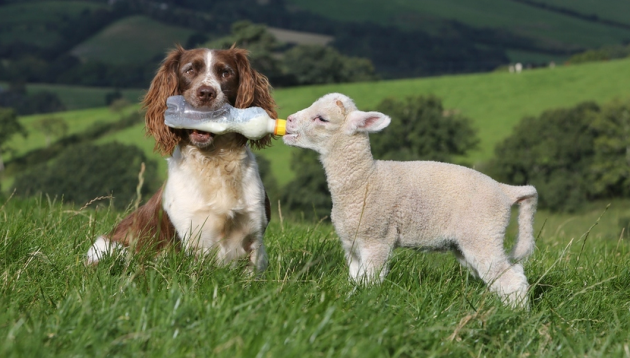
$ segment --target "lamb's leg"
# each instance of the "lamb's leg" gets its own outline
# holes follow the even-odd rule
[[[474,267],[467,262],[464,256],[460,251],[456,249],[457,250],[453,250],[454,255],[458,261],[463,267],[467,268],[470,272],[475,278],[479,278],[479,274]]]
[[[387,274],[388,272],[387,262],[392,251],[392,247],[389,245],[381,243],[372,243],[370,244],[362,245],[359,250],[360,256],[359,278],[367,283],[376,282],[382,282]]]
[[[528,307],[528,301],[527,295],[528,287],[528,283],[522,265],[518,264],[512,265],[499,245],[461,245],[460,248],[466,263],[476,270],[482,280],[489,286],[490,290],[497,293],[505,303],[513,307]],[[473,241],[478,244],[481,241]]]
[[[347,261],[349,269],[349,275],[352,280],[356,282],[360,280],[359,275],[360,275],[361,259],[359,253],[359,251],[357,247],[353,245],[344,245],[346,261]]]

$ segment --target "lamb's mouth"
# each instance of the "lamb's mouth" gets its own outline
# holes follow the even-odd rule
[[[294,142],[298,139],[299,135],[300,134],[294,133],[292,133],[287,131],[283,137],[283,142],[288,144],[290,142]]]

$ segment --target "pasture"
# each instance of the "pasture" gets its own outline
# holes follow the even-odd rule
[[[83,258],[96,234],[107,232],[120,215],[104,206],[97,210],[69,207],[45,198],[0,200],[0,306],[0,353],[3,357],[112,356],[313,357],[418,357],[452,355],[456,356],[549,357],[563,356],[630,357],[630,267],[630,240],[616,231],[597,224],[590,232],[549,219],[543,211],[537,215],[537,250],[524,267],[530,283],[531,311],[514,311],[501,305],[480,280],[473,279],[449,254],[396,250],[391,271],[382,285],[360,286],[349,283],[341,247],[330,224],[312,222],[290,223],[273,221],[265,237],[271,265],[261,276],[246,277],[240,268],[214,267],[204,260],[196,260],[181,253],[170,252],[155,258],[139,255],[105,259],[98,267],[84,267]],[[578,217],[580,223],[591,227],[603,211],[603,204],[589,217]],[[628,215],[628,208],[620,209],[614,205],[601,217],[600,224],[609,216]]]

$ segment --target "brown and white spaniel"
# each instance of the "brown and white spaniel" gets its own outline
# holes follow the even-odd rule
[[[167,55],[144,98],[146,131],[156,139],[155,150],[168,156],[168,178],[165,185],[144,205],[121,221],[109,235],[99,237],[88,252],[87,263],[97,263],[102,256],[114,247],[150,248],[159,250],[171,245],[197,255],[214,254],[219,263],[225,263],[248,256],[252,268],[262,270],[268,265],[263,237],[270,215],[269,202],[259,175],[257,164],[249,146],[261,148],[270,144],[271,135],[252,142],[237,132],[221,135],[195,130],[173,129],[163,124],[167,96],[183,95],[187,102],[198,108],[217,109],[228,102],[236,108],[261,107],[273,118],[277,117],[268,79],[251,68],[245,50],[233,48],[228,50],[197,49],[185,50],[179,46]]]

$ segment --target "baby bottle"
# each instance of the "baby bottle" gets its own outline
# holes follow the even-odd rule
[[[226,103],[224,106],[216,110],[202,110],[194,108],[186,102],[182,95],[168,97],[167,102],[167,108],[165,115],[165,124],[170,127],[175,128],[195,129],[216,134],[222,134],[230,132],[237,132],[242,134],[249,139],[259,139],[268,134],[281,135],[285,135],[286,124],[286,120],[270,118],[264,109],[257,107],[238,109]]]

